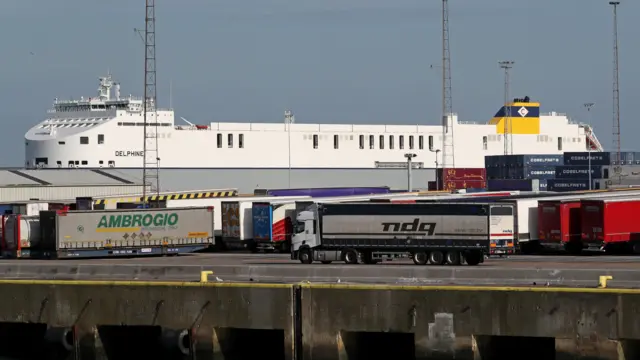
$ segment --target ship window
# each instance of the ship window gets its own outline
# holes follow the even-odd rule
[[[409,136],[409,149],[414,149],[414,136]]]
[[[394,149],[394,137],[393,135],[389,135],[389,149]]]
[[[359,147],[360,149],[364,149],[364,135],[360,135],[359,138]]]
[[[334,135],[334,149],[338,149],[339,147],[339,137],[338,135]]]
[[[109,161],[108,162],[109,167],[115,167],[115,161],[111,160]]]
[[[65,145],[65,141],[59,141],[58,144],[61,145]]]
[[[74,167],[74,161],[68,161],[68,167]]]
[[[104,134],[98,134],[98,144],[104,144]]]
[[[421,134],[418,138],[419,145],[418,143],[418,145],[420,150],[424,149],[424,138]]]
[[[62,163],[61,161],[56,161],[56,163],[59,167]]]
[[[404,137],[405,136],[401,135],[399,137],[399,149],[404,149]]]
[[[380,135],[379,138],[379,147],[380,149],[384,149],[384,135]]]
[[[563,141],[562,137],[558,137],[558,150],[561,151],[562,149],[562,139]]]
[[[84,160],[80,163],[83,165],[88,165],[88,161]]]
[[[233,147],[233,134],[228,134],[228,147],[231,148]]]
[[[429,136],[428,139],[428,148],[429,150],[433,150],[433,136]]]
[[[79,165],[80,163],[80,161],[76,160],[75,161],[75,165]]]
[[[101,159],[99,162],[99,165],[103,165],[103,161]]]
[[[318,135],[314,134],[313,137],[313,147],[314,149],[318,149]]]
[[[369,135],[369,145],[370,149],[374,149],[374,137],[373,135]]]
[[[487,136],[483,136],[483,150],[487,150],[488,148],[488,140]]]
[[[220,134],[217,134],[217,148],[222,148],[222,134],[218,133]]]
[[[244,146],[244,136],[243,134],[239,134],[238,138],[238,142],[239,148],[243,148]]]
[[[80,137],[80,144],[89,144],[89,138],[85,136],[81,136],[83,137]]]

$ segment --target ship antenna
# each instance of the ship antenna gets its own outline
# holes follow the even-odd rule
[[[621,155],[621,135],[620,116],[619,93],[619,69],[618,46],[618,32],[617,11],[617,7],[620,3],[620,1],[610,1],[609,4],[613,6],[613,85],[613,106],[612,113],[613,126],[612,130],[613,148],[616,153],[615,162],[616,160],[614,171],[618,179],[618,184],[621,184],[621,175],[620,177],[621,169],[620,165]]]
[[[144,77],[143,122],[143,196],[142,200],[145,207],[150,205],[147,186],[150,186],[150,191],[155,191],[158,196],[160,192],[159,161],[158,144],[157,138],[158,134],[157,101],[156,80],[156,60],[155,37],[155,0],[146,0],[145,13],[145,27],[144,34],[145,62]],[[151,120],[147,120],[150,113],[152,114]]]
[[[511,108],[511,104],[509,100],[510,80],[510,75],[509,70],[514,66],[514,61],[500,61],[499,64],[500,68],[504,69],[504,114],[503,118],[504,130],[504,155],[509,155],[513,153],[512,139]]]
[[[442,164],[443,169],[448,167],[455,168],[454,149],[453,118],[452,93],[451,64],[450,53],[449,30],[449,19],[448,0],[442,0],[442,111],[443,141],[442,151],[443,155]]]

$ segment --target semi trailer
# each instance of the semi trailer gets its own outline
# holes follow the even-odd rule
[[[214,209],[210,207],[194,208],[112,210],[42,211],[36,216],[8,215],[3,230],[2,252],[4,257],[17,258],[63,258],[171,255],[194,252],[214,245]]]
[[[484,257],[502,241],[513,243],[514,229],[513,204],[465,203],[333,203],[327,204],[317,203],[298,214],[293,234],[291,258],[307,265],[317,261],[327,264],[333,261],[343,261],[348,264],[372,264],[387,260],[410,257],[416,265],[430,264],[439,265],[445,264],[456,265],[463,263],[476,266],[484,261]]]

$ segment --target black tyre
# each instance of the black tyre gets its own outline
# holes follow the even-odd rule
[[[484,254],[478,251],[473,251],[465,254],[465,258],[467,265],[474,266],[478,265],[479,264],[483,261]]]
[[[445,256],[443,252],[441,251],[431,251],[429,254],[429,263],[433,265],[440,265],[444,264],[445,260]]]
[[[354,250],[348,249],[350,250],[345,250],[343,253],[343,258],[345,263],[348,264],[357,264],[358,262],[358,255],[356,251]]]
[[[461,256],[459,251],[450,251],[446,253],[446,263],[450,265],[460,265],[461,263]]]
[[[299,252],[299,259],[302,264],[311,264],[313,261],[311,250],[307,248],[303,249],[302,248]]]
[[[428,262],[429,258],[427,253],[423,252],[417,252],[412,254],[412,259],[415,265],[424,265]]]

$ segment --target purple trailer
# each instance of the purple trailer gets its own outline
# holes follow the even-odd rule
[[[329,188],[311,188],[289,189],[257,189],[254,191],[254,195],[267,196],[310,196],[314,198],[323,197],[329,197],[352,196],[365,195],[384,194],[391,193],[391,189],[388,187],[331,187]]]

